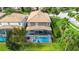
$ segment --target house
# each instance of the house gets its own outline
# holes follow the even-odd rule
[[[58,17],[63,18],[69,18],[68,13],[69,12],[60,12],[58,15]]]
[[[26,26],[27,35],[26,33],[27,40],[35,43],[46,43],[51,42],[51,26],[50,28],[51,21],[47,13],[45,13],[39,10],[34,10],[36,11],[31,12],[27,20],[27,28]]]
[[[8,15],[1,19],[0,20],[0,36],[5,36],[7,31],[14,28],[21,28],[25,26],[26,26],[26,16],[22,14],[18,13],[13,13],[9,15]]]

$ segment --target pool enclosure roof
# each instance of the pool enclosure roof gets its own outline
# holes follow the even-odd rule
[[[9,15],[8,15],[1,19],[0,18],[0,22],[20,22],[24,20],[25,16],[25,15],[18,13],[13,13]]]
[[[28,30],[51,30],[51,27],[45,26],[29,26],[25,29]]]
[[[31,13],[28,18],[27,21],[28,22],[51,22],[50,18],[49,17],[48,13],[45,13],[39,10],[37,11],[35,11],[31,12]]]

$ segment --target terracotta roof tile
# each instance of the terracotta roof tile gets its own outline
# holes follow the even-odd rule
[[[27,21],[28,22],[51,22],[49,17],[48,14],[40,11],[35,11],[31,12],[31,13],[28,18]]]
[[[8,29],[19,28],[23,28],[20,26],[0,26],[0,29]]]
[[[45,26],[29,26],[25,29],[28,30],[51,30],[51,27]]]
[[[22,22],[20,21],[24,20],[25,15],[18,13],[13,13],[10,15],[8,15],[1,19],[0,22]]]

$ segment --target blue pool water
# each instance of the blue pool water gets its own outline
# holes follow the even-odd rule
[[[0,42],[6,42],[6,37],[0,37]]]
[[[33,39],[33,42],[40,43],[45,43],[49,42],[49,37],[35,37],[37,38]]]

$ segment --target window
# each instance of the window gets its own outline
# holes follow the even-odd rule
[[[35,26],[35,23],[31,22],[30,24],[31,26]]]
[[[8,23],[0,23],[3,25],[8,25]]]
[[[21,25],[20,21],[18,24]]]
[[[35,33],[35,31],[33,30],[29,30],[31,31],[27,31],[27,35],[34,35]]]
[[[5,30],[4,29],[0,29],[0,34],[5,34]]]
[[[10,23],[10,25],[20,25],[17,23]]]
[[[43,22],[39,22],[38,25],[41,26],[49,26],[49,23]]]

